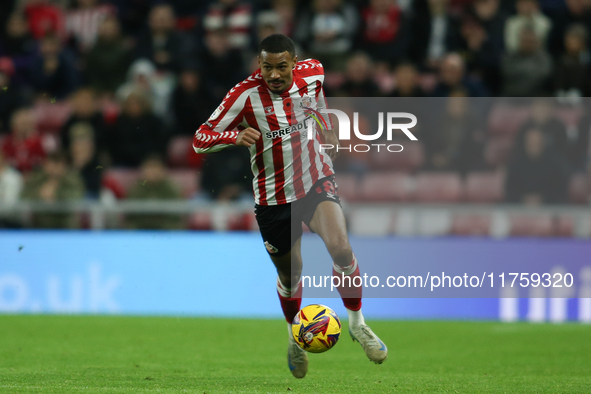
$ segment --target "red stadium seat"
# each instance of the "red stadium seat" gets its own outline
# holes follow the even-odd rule
[[[569,184],[569,202],[577,204],[588,204],[590,199],[591,187],[589,177],[585,174],[581,173],[579,174],[574,174],[571,178]]]
[[[421,167],[424,161],[424,152],[423,145],[419,142],[406,142],[401,145],[405,148],[400,152],[390,152],[385,149],[385,147],[380,147],[380,152],[372,152],[370,158],[370,163],[372,168],[377,170],[400,171],[405,171],[412,172]]]
[[[125,197],[129,191],[132,186],[136,184],[137,181],[140,174],[140,171],[136,169],[111,169],[105,172],[103,176],[103,184],[113,184],[113,187],[109,187],[119,198],[121,193],[120,187],[123,191],[123,197]],[[114,190],[115,187],[118,190]]]
[[[415,197],[416,201],[426,203],[450,203],[460,201],[462,194],[462,183],[459,175],[455,173],[420,173],[416,179],[416,192]]]
[[[42,133],[49,133],[58,134],[63,126],[67,121],[71,112],[71,108],[67,101],[63,101],[52,103],[48,101],[42,101],[35,105],[34,110],[36,118],[38,130]]]
[[[496,171],[498,172],[479,173],[471,173],[466,176],[466,190],[465,195],[466,201],[476,203],[495,203],[503,200],[504,194],[504,173]]]
[[[199,190],[199,175],[196,170],[188,169],[178,169],[174,170],[169,170],[168,175],[169,175],[169,179],[175,183],[181,192],[183,197],[188,198],[193,197]]]
[[[528,106],[520,106],[501,103],[493,107],[490,113],[488,121],[488,129],[490,134],[494,136],[508,136],[512,137],[516,135],[520,128],[527,120],[530,114],[530,110]]]
[[[547,214],[514,214],[509,216],[510,226],[510,236],[525,236],[546,237],[554,236],[554,222],[552,216]]]
[[[193,137],[182,136],[172,138],[168,147],[168,163],[173,167],[195,167],[200,168],[203,155],[197,155],[194,150],[192,144]]]
[[[564,215],[555,218],[555,224],[554,235],[560,237],[572,237],[574,234],[574,219],[572,216]]]
[[[495,168],[506,165],[509,161],[514,143],[513,138],[501,137],[503,138],[494,138],[488,141],[485,148],[485,157],[486,161],[490,166]]]
[[[412,178],[406,174],[400,173],[383,173],[373,174],[369,173],[362,181],[359,188],[359,199],[365,201],[375,202],[379,201],[384,202],[395,202],[408,201],[412,199]]]
[[[492,219],[490,215],[480,214],[456,214],[453,218],[451,233],[455,235],[470,236],[489,236],[492,222]]]
[[[338,173],[335,178],[338,188],[337,192],[339,196],[345,200],[351,201],[355,201],[359,199],[359,184],[357,176],[349,174]]]
[[[189,220],[188,228],[192,230],[212,230],[213,228],[211,213],[203,211],[193,213],[190,217]]]

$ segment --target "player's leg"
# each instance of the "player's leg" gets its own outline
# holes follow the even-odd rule
[[[283,313],[287,322],[288,336],[288,366],[294,377],[302,378],[307,374],[308,362],[307,353],[296,344],[291,331],[291,322],[300,309],[301,305],[302,287],[300,283],[300,276],[302,267],[301,256],[301,239],[302,231],[300,222],[299,228],[292,225],[290,203],[282,206],[257,206],[255,211],[257,220],[266,249],[277,271],[278,275],[276,283],[278,295]]]
[[[307,354],[296,342],[292,334],[292,323],[295,316],[300,309],[302,293],[301,278],[302,263],[301,258],[301,237],[300,235],[292,247],[290,252],[280,256],[270,256],[277,270],[278,275],[277,282],[277,291],[285,318],[287,322],[288,338],[288,366],[294,377],[298,378],[302,378],[306,375],[308,368],[308,359]]]
[[[341,283],[337,288],[347,310],[349,318],[349,331],[353,339],[360,343],[369,359],[376,363],[382,363],[387,357],[387,347],[365,323],[361,309],[362,287],[355,287],[353,283],[361,283],[361,279],[355,282],[355,278],[360,276],[359,268],[348,239],[345,218],[337,199],[326,198],[317,205],[309,224],[310,229],[319,235],[323,240],[329,253],[333,259],[333,275],[341,278]]]

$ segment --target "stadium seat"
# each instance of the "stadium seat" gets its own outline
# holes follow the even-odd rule
[[[168,173],[169,178],[178,188],[184,198],[189,198],[195,195],[199,189],[199,175],[196,170],[188,169],[179,169],[175,170],[169,170]],[[139,169],[133,169],[115,168],[107,171],[104,175],[105,180],[103,183],[108,185],[112,183],[121,187],[125,190],[125,194],[139,181],[141,181],[141,173]],[[118,195],[122,193],[112,190]]]
[[[395,202],[410,201],[412,198],[413,186],[412,179],[409,175],[402,173],[380,173],[374,174],[370,173],[365,176],[360,185],[358,197],[361,201],[376,202]]]
[[[188,228],[192,230],[212,230],[213,228],[212,220],[210,212],[202,211],[192,213],[189,219]]]
[[[502,201],[504,196],[504,174],[498,171],[496,172],[476,172],[468,174],[466,178],[465,191],[465,199],[467,202],[478,203],[493,203]]]
[[[168,148],[168,163],[173,167],[189,167],[200,168],[202,164],[203,155],[197,155],[194,150],[192,144],[192,137],[184,136],[179,136],[171,139]]]
[[[507,136],[512,137],[516,135],[520,128],[527,120],[530,114],[530,110],[528,106],[513,105],[504,103],[499,103],[493,107],[490,113],[488,121],[488,130],[491,136]]]
[[[514,139],[510,137],[502,137],[500,138],[494,138],[489,140],[486,145],[485,150],[485,159],[489,166],[496,168],[506,165],[509,161],[511,156],[512,149],[514,144]]]
[[[451,203],[460,201],[462,194],[462,183],[459,175],[455,173],[420,173],[416,178],[416,184],[415,199],[417,202],[428,203]]]
[[[337,173],[335,178],[338,188],[337,192],[340,197],[345,200],[350,201],[355,201],[359,199],[359,184],[357,176],[355,175],[343,173]]]
[[[37,122],[38,131],[42,133],[47,133],[58,134],[63,126],[67,121],[71,112],[71,108],[67,101],[63,101],[52,103],[48,101],[41,101],[34,106],[34,111]]]
[[[560,120],[568,127],[577,127],[580,119],[583,113],[583,107],[562,107],[555,110],[555,116]]]
[[[569,202],[577,204],[588,204],[590,200],[591,187],[590,184],[589,176],[583,173],[579,173],[572,176],[569,183]]]
[[[197,171],[192,169],[177,169],[173,170],[169,170],[169,179],[175,183],[181,192],[184,198],[190,198],[196,195],[199,190],[200,183],[199,182],[199,175]]]
[[[491,215],[481,214],[456,214],[453,218],[451,232],[453,235],[470,236],[489,236],[492,220]]]
[[[554,235],[558,237],[573,237],[575,224],[574,223],[574,217],[569,215],[563,215],[555,218],[554,227],[555,225],[554,231]]]
[[[522,236],[549,237],[554,235],[554,222],[552,216],[548,214],[513,214],[509,216],[510,226],[509,236]]]
[[[115,168],[109,170],[104,173],[103,178],[103,185],[113,185],[111,186],[106,186],[110,189],[119,197],[121,196],[121,191],[123,191],[123,196],[121,197],[126,197],[131,187],[136,184],[138,178],[140,174],[139,170],[135,169]]]
[[[253,220],[256,224],[256,219],[253,211],[249,212],[244,212],[233,215],[228,218],[228,230],[233,231],[249,231],[253,230]]]
[[[371,153],[370,160],[371,167],[376,170],[403,171],[411,172],[415,171],[423,165],[424,159],[424,150],[423,145],[419,142],[405,142],[401,145],[405,148],[400,152],[388,152],[382,147],[380,148],[380,152]]]

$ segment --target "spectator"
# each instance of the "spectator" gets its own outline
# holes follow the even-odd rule
[[[252,46],[254,55],[252,57],[256,58],[257,55],[258,43],[270,35],[279,33],[281,24],[281,20],[279,15],[274,11],[263,11],[258,14],[256,21],[256,40]]]
[[[2,153],[9,164],[22,172],[26,172],[39,166],[43,160],[46,153],[42,143],[42,139],[37,130],[35,114],[32,109],[26,108],[14,112],[11,119],[11,133],[4,141],[2,147]]]
[[[535,33],[542,47],[546,47],[546,42],[552,27],[552,21],[542,13],[537,0],[517,0],[517,15],[509,17],[505,25],[504,35],[505,39],[505,47],[508,52],[516,52],[519,48],[519,41],[520,33],[524,27],[530,27]]]
[[[379,89],[377,85],[373,80],[372,65],[371,59],[364,52],[358,52],[350,57],[347,62],[345,78],[344,82],[339,89],[341,92],[350,97],[374,97],[379,95]]]
[[[48,155],[43,164],[42,169],[34,173],[27,179],[22,195],[22,200],[28,200],[49,203],[63,202],[82,199],[84,195],[84,185],[82,180],[78,174],[69,167],[66,154],[62,152],[58,152]],[[44,228],[71,228],[78,227],[76,214],[68,213],[35,213],[32,219],[33,223],[33,227]]]
[[[535,97],[542,96],[548,92],[549,79],[552,72],[552,60],[549,54],[541,47],[534,30],[527,27],[521,31],[519,48],[517,52],[506,55],[502,62],[502,95],[510,97]]]
[[[526,131],[523,141],[524,146],[518,149],[514,158],[508,167],[506,181],[506,201],[513,203],[522,203],[527,205],[556,204],[566,203],[568,178],[563,161],[550,149],[546,147],[544,133],[534,127]]]
[[[394,71],[396,84],[395,89],[390,93],[390,97],[424,97],[425,93],[419,84],[419,79],[418,71],[412,63],[406,62],[398,65]]]
[[[580,120],[577,128],[577,132],[576,136],[570,145],[568,157],[570,157],[574,172],[589,172],[591,175],[591,114],[587,110]],[[585,104],[584,108],[588,110],[589,108],[589,99],[585,98]]]
[[[27,18],[30,31],[35,39],[40,39],[49,34],[54,35],[61,38],[65,38],[65,19],[62,10],[58,7],[51,4],[49,0],[24,0],[25,4],[25,14]]]
[[[128,71],[127,82],[116,91],[116,96],[119,101],[124,102],[130,93],[140,91],[152,104],[152,112],[164,121],[170,121],[170,113],[169,109],[171,96],[174,90],[175,80],[174,75],[167,73],[158,73],[155,66],[148,59],[139,59],[132,64]]]
[[[470,171],[481,170],[485,167],[484,162],[484,129],[470,108],[470,102],[463,91],[454,91],[445,101],[445,109],[443,114],[439,117],[434,125],[427,130],[427,135],[424,140],[427,158],[427,170],[444,171],[455,171],[465,174]]]
[[[294,36],[297,41],[301,43],[306,51],[310,52],[313,57],[321,61],[326,69],[342,71],[348,52],[352,49],[354,37],[357,31],[358,19],[356,9],[344,0],[313,0],[311,9],[304,13],[298,23]]]
[[[569,27],[574,24],[582,24],[586,29],[588,33],[591,31],[591,6],[587,0],[565,0],[566,5],[566,9],[555,12],[551,14],[553,21],[553,27],[549,38],[550,51],[555,58],[558,58],[564,51],[564,40],[565,34]]]
[[[15,70],[13,62],[8,58],[0,58],[0,134],[9,130],[9,121],[14,111],[22,105],[24,101],[19,89],[12,86],[12,75],[14,75]]]
[[[206,87],[211,93],[212,99],[217,102],[221,102],[228,91],[235,85],[237,81],[244,79],[245,75],[243,59],[240,53],[236,50],[230,48],[226,32],[222,30],[210,31],[205,38],[205,47],[204,52],[200,56],[204,74],[204,80],[207,81]]]
[[[503,51],[502,44],[491,37],[487,31],[484,24],[475,18],[465,18],[462,24],[461,31],[463,42],[460,50],[466,64],[467,72],[473,76],[477,76],[494,95],[498,95],[500,88],[500,74],[499,69]]]
[[[193,136],[199,127],[209,116],[215,108],[216,103],[211,100],[208,93],[204,87],[199,72],[193,69],[186,69],[180,74],[179,83],[173,95],[173,108],[176,120],[175,134]]]
[[[370,5],[363,10],[362,17],[361,39],[360,48],[366,52],[376,61],[385,61],[391,64],[395,63],[404,57],[406,48],[408,34],[405,30],[407,25],[403,12],[397,4],[396,0],[371,0]]]
[[[33,86],[37,92],[48,94],[52,98],[62,99],[66,97],[75,90],[79,82],[78,73],[73,60],[68,53],[62,50],[60,40],[56,35],[47,35],[41,39],[40,48],[40,53],[34,61],[30,73],[29,78]]]
[[[517,148],[525,146],[524,140],[526,132],[530,129],[535,128],[543,134],[545,140],[544,144],[546,148],[551,150],[559,155],[565,160],[568,156],[568,138],[565,124],[555,116],[555,100],[548,98],[535,98],[531,104],[531,113],[530,117],[520,129],[516,138],[516,144]]]
[[[18,201],[23,185],[23,179],[20,173],[9,165],[0,150],[0,209],[7,210],[14,206]],[[3,212],[0,212],[0,228],[9,228],[18,227],[18,222],[14,216],[14,215],[7,211]]]
[[[5,26],[14,9],[17,2],[17,0],[5,0],[1,2],[0,3],[0,26]],[[2,36],[1,33],[0,36]]]
[[[278,33],[280,33],[288,36],[292,36],[294,32],[295,28],[296,5],[294,0],[271,0],[271,8],[274,13],[278,15],[280,22],[278,27],[279,29]]]
[[[60,131],[62,147],[69,151],[71,142],[75,134],[79,134],[80,130],[84,130],[94,142],[94,146],[96,147],[97,153],[105,151],[107,143],[106,138],[105,126],[102,114],[98,108],[94,93],[90,88],[82,88],[72,95],[70,100],[72,111],[71,115]]]
[[[0,54],[7,56],[12,57],[19,68],[25,68],[29,66],[34,55],[37,49],[37,43],[31,34],[26,20],[23,14],[18,12],[14,12],[9,16],[6,26],[6,34],[0,42]]]
[[[409,47],[409,57],[421,68],[436,69],[440,67],[440,62],[446,53],[453,52],[459,49],[461,41],[459,26],[460,26],[459,20],[449,12],[449,0],[418,0],[413,3],[414,11],[414,15],[412,23],[411,43]]]
[[[107,16],[102,22],[98,30],[98,39],[88,54],[85,58],[85,77],[90,86],[98,93],[104,93],[110,96],[125,82],[126,73],[129,67],[131,58],[129,49],[123,40],[121,33],[120,24],[117,18],[113,16]]]
[[[207,34],[222,30],[227,31],[227,37],[229,48],[236,50],[246,50],[250,45],[250,36],[253,23],[252,9],[248,2],[242,2],[238,0],[217,0],[211,4],[208,11],[203,20],[203,25]]]
[[[95,199],[99,198],[102,176],[102,166],[99,165],[99,161],[95,143],[95,139],[94,134],[88,123],[84,124],[78,124],[71,129],[70,136],[69,152],[72,160],[72,166],[80,175],[84,184],[86,192],[86,198]]]
[[[84,53],[88,52],[93,46],[97,39],[100,26],[107,17],[115,14],[115,10],[113,6],[106,4],[99,4],[98,0],[76,0],[77,7],[69,11],[66,16],[66,32],[76,44],[77,48]]]
[[[176,18],[172,6],[165,4],[155,5],[150,11],[149,18],[149,31],[140,37],[135,50],[135,59],[148,59],[156,65],[157,69],[162,71],[177,72],[180,70],[183,63],[188,61],[190,50],[189,43],[180,32],[175,31]]]
[[[237,147],[230,147],[218,152],[206,156],[204,165],[202,171],[202,189],[210,199],[221,201],[228,201],[237,200],[243,198],[248,199],[252,198],[252,174],[250,171],[250,161],[248,150]]]
[[[110,154],[115,166],[135,167],[139,166],[146,156],[152,153],[157,153],[164,154],[166,147],[167,140],[163,130],[162,122],[152,113],[151,104],[146,96],[140,91],[136,91],[129,94],[122,105],[122,113],[117,120],[110,138]]]
[[[180,194],[174,184],[167,179],[166,167],[159,155],[151,155],[142,162],[140,181],[136,183],[129,193],[128,198],[134,200],[176,200],[180,198]],[[126,218],[126,223],[129,228],[138,229],[180,229],[182,225],[181,217],[176,214],[145,214],[129,214]]]
[[[557,69],[555,75],[555,87],[556,95],[560,97],[569,97],[574,98],[587,97],[591,95],[590,61],[587,46],[587,38],[588,34],[584,26],[579,24],[574,24],[568,29],[564,37],[565,51],[557,65]]]
[[[504,48],[504,30],[507,17],[500,7],[500,0],[475,0],[469,8],[468,13],[478,24],[484,28],[485,33],[485,39],[488,43],[487,46],[496,53],[502,52]]]
[[[441,62],[439,76],[439,81],[432,94],[434,97],[449,97],[450,93],[454,91],[465,91],[469,97],[482,97],[487,96],[486,88],[477,80],[466,75],[465,68],[465,64],[462,58],[456,53],[452,53],[445,56]]]

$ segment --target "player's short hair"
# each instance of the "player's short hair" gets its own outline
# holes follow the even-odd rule
[[[288,52],[293,58],[295,55],[295,45],[293,41],[288,37],[282,34],[272,34],[261,41],[259,45],[259,54],[264,51],[270,53],[277,53]]]

